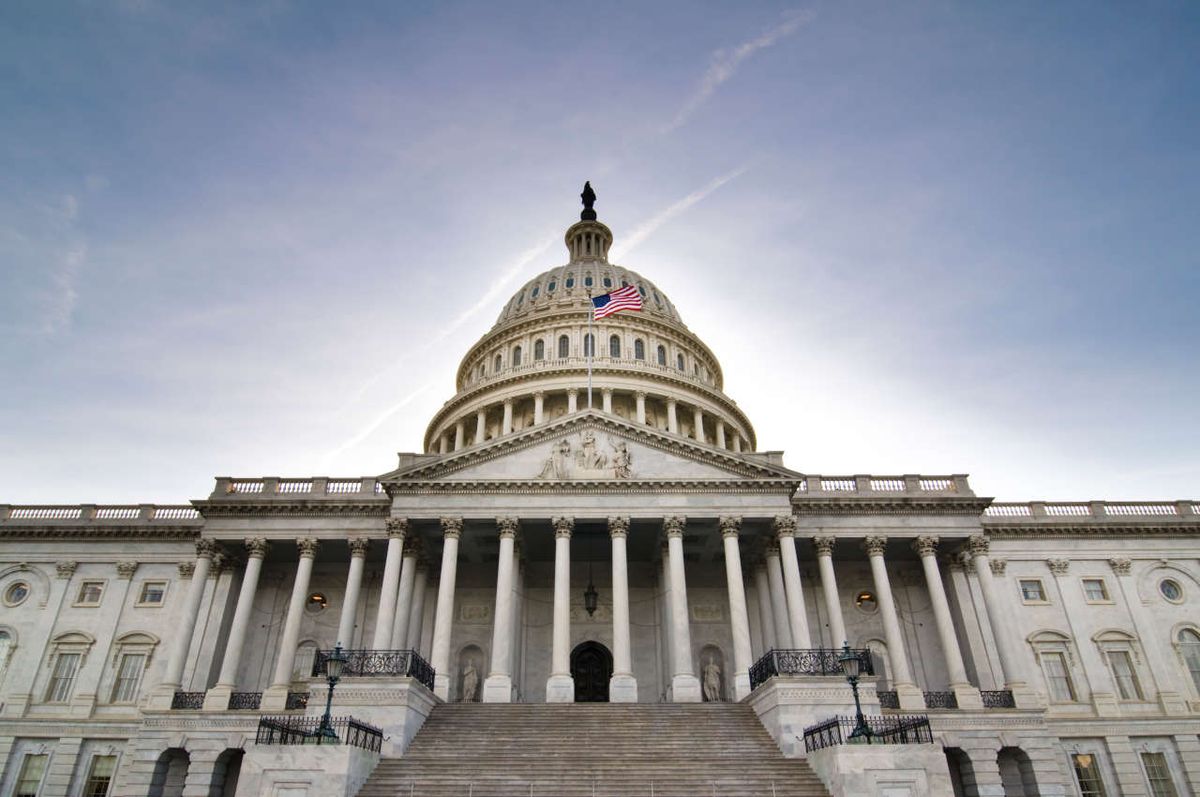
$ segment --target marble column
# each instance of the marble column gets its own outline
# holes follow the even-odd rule
[[[718,419],[715,423],[716,446],[723,449],[726,449],[726,439],[725,428],[723,420]]]
[[[486,431],[486,409],[480,408],[476,414],[476,429],[474,443],[477,445],[485,441]]]
[[[552,651],[551,672],[546,689],[546,703],[574,702],[574,682],[570,670],[569,651],[570,635],[570,542],[574,526],[573,517],[555,517],[552,521],[555,531],[555,559],[553,605]]]
[[[441,522],[444,540],[430,662],[435,671],[435,694],[443,700],[449,700],[450,677],[449,660],[451,634],[453,622],[458,550],[458,546],[463,524],[461,517],[442,517]]]
[[[454,450],[457,451],[461,449],[465,446],[465,423],[462,421],[458,421],[455,426],[455,435]]]
[[[742,523],[742,517],[726,516],[718,519],[723,539],[734,658],[734,686],[735,700],[739,701],[749,695],[751,690],[749,672],[752,658],[748,616],[738,537]]]
[[[937,559],[938,538],[933,536],[921,536],[914,541],[913,548],[921,560],[949,679],[949,687],[956,695],[960,709],[983,709],[980,691],[969,683],[954,626]]]
[[[795,518],[790,515],[781,515],[774,518],[773,527],[777,535],[781,556],[782,572],[786,595],[788,623],[793,644],[797,649],[811,649],[812,645],[808,627],[806,608],[794,538],[796,526]]]
[[[412,603],[410,608],[407,638],[403,641],[397,640],[397,644],[403,644],[405,648],[421,654],[422,648],[422,637],[424,613],[424,606],[428,583],[428,566],[423,558],[418,558],[415,572]]]
[[[501,435],[507,436],[512,433],[513,427],[513,399],[507,399],[503,402]]]
[[[612,406],[613,391],[609,388],[601,388],[602,404],[602,411],[607,414],[612,414]]]
[[[664,540],[661,545],[659,581],[663,596],[664,617],[662,619],[662,627],[664,631],[662,642],[664,651],[666,684],[664,688],[669,688],[670,679],[674,672],[674,655],[672,629],[674,613],[672,592],[670,586],[670,555],[668,542]]]
[[[499,537],[499,549],[490,671],[485,681],[482,701],[489,703],[507,703],[512,701],[511,652],[512,637],[513,579],[514,542],[518,527],[517,517],[501,517],[496,520]]]
[[[544,405],[545,393],[542,391],[535,391],[533,395],[534,399],[534,425],[541,425],[544,420]]]
[[[818,564],[826,610],[829,617],[832,647],[839,648],[848,642],[832,558],[832,551],[835,541],[834,537],[826,536],[813,538],[813,542],[817,553]]]
[[[672,677],[671,698],[672,702],[700,702],[702,698],[700,683],[694,672],[691,644],[689,611],[687,597],[682,538],[687,518],[680,516],[664,518],[663,525],[669,547],[670,586],[672,594],[672,637],[674,672]]]
[[[578,408],[578,389],[569,389],[567,392],[568,405],[567,414],[574,414]]]
[[[267,539],[260,537],[252,537],[245,540],[248,557],[220,670],[217,683],[206,695],[204,706],[206,710],[225,711],[228,707],[229,698],[236,686],[238,672],[263,561],[269,549]]]
[[[778,542],[773,540],[767,543],[764,554],[765,556],[770,592],[772,615],[774,622],[776,649],[795,649],[788,620],[786,595],[779,547]]]
[[[391,649],[391,642],[403,546],[408,527],[408,521],[404,518],[389,518],[386,522],[388,541],[379,605],[372,646],[376,650]]]
[[[883,625],[888,652],[888,661],[892,687],[897,692],[900,708],[905,710],[926,708],[922,692],[915,684],[910,668],[884,558],[887,541],[885,536],[868,536],[863,543],[868,554],[875,587],[877,604]]]
[[[207,579],[217,548],[216,542],[209,539],[198,539],[195,544],[196,560],[191,566],[191,575],[182,610],[181,624],[174,628],[174,640],[163,677],[156,692],[161,693],[161,698],[154,700],[153,708],[169,708],[175,691],[180,690],[183,674],[199,614]],[[182,576],[185,567],[181,563],[180,570]]]
[[[638,699],[637,683],[632,673],[630,614],[626,542],[631,520],[627,517],[610,517],[607,521],[611,540],[612,564],[613,638],[614,670],[610,680],[609,698],[611,702],[636,703]]]
[[[646,393],[642,391],[635,392],[636,410],[636,418],[638,424],[646,424]]]
[[[742,453],[742,440],[741,435],[735,432],[733,435],[733,449],[735,453]]]
[[[449,443],[446,433],[441,433],[438,438],[438,453],[443,455],[449,452]]]
[[[775,619],[772,611],[770,586],[765,561],[764,559],[755,569],[754,579],[760,615],[760,624],[762,629],[763,649],[759,652],[760,656],[778,647],[775,636]]]
[[[671,397],[666,400],[667,410],[668,431],[675,434],[679,433],[677,414],[677,401]]]
[[[1012,690],[1017,708],[1035,707],[1039,701],[1029,688],[1019,656],[1012,631],[1013,624],[1008,621],[1007,614],[994,585],[992,563],[989,557],[989,539],[983,535],[975,535],[968,540],[968,548],[984,600],[984,609],[997,646],[1006,689]]]
[[[420,552],[419,540],[411,534],[412,539],[406,539],[402,554],[402,561],[391,635],[387,649],[403,649],[407,639],[408,625],[410,621],[410,611],[415,583],[415,571]]]
[[[346,584],[346,589],[339,620],[336,642],[346,648],[354,648],[353,635],[358,606],[366,555],[369,549],[369,539],[364,537],[349,538],[350,561]]]
[[[286,696],[294,674],[295,656],[305,604],[307,598],[318,540],[311,538],[301,538],[296,541],[299,557],[284,625],[281,633],[271,685],[263,694],[261,709],[270,711],[283,710],[286,705]]]
[[[694,436],[695,440],[702,443],[706,442],[706,438],[704,426],[704,417],[702,409],[698,407],[694,407],[693,427]]]

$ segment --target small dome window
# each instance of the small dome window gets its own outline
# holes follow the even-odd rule
[[[661,366],[666,366],[666,350],[664,346],[660,345],[657,348],[657,364]]]
[[[685,371],[685,362],[683,354],[677,354],[677,369],[681,371]]]
[[[556,281],[551,280],[547,287],[547,292],[550,293],[555,291],[556,287]]]
[[[645,360],[645,347],[643,339],[636,339],[634,343],[634,358],[637,360]]]
[[[534,344],[534,361],[540,361],[544,359],[545,351],[545,346],[544,341],[539,339]]]
[[[607,276],[603,278],[603,283],[604,287],[608,288],[612,288],[613,283],[611,278]]]
[[[569,289],[573,288],[575,283],[575,279],[573,275],[568,275],[565,281],[565,287]]]
[[[512,354],[512,363],[513,367],[520,366],[522,361],[522,347],[518,345],[514,347]]]
[[[494,359],[494,372],[498,372],[503,368],[502,357],[500,354],[497,354]]]
[[[524,293],[520,293],[522,294],[519,294],[517,299],[516,306],[519,307],[523,304],[524,297]]]
[[[644,288],[640,285],[639,284],[638,289],[638,290],[641,296],[644,298],[646,297],[646,292]]]
[[[1179,582],[1173,579],[1168,578],[1160,582],[1159,587],[1160,594],[1168,601],[1174,603],[1180,603],[1183,599],[1183,589]]]
[[[568,335],[561,335],[558,340],[558,359],[565,359],[569,357],[570,353],[570,341]]]
[[[654,291],[653,294],[654,299],[657,305],[661,307],[662,301],[660,297],[657,293],[657,291]]]
[[[538,295],[539,291],[539,286],[534,286],[531,291],[530,296],[531,294],[531,299],[535,299]]]
[[[482,362],[478,367],[478,377],[483,378],[485,375],[485,366]]]
[[[621,358],[621,343],[619,335],[611,335],[609,343],[609,354],[611,358]]]
[[[594,283],[591,275],[586,275],[584,279],[584,283],[585,287],[592,287]]]
[[[594,356],[594,339],[593,335],[589,333],[584,336],[584,356]]]

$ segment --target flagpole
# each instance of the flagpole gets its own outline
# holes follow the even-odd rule
[[[592,330],[593,328],[594,306],[591,300],[591,293],[589,289],[588,296],[589,294],[589,317],[588,335],[585,341],[585,346],[587,357],[588,379],[587,395],[588,409],[592,410],[592,359],[594,355],[595,342]]]

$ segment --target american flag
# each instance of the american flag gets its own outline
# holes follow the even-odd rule
[[[637,287],[632,285],[628,285],[601,296],[592,298],[594,309],[594,319],[599,320],[623,310],[631,310],[642,311],[642,305],[641,297]]]

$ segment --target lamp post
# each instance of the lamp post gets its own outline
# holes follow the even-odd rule
[[[858,688],[858,683],[860,675],[861,661],[857,653],[850,650],[847,640],[844,645],[838,660],[844,674],[852,689],[856,708],[856,724],[849,737],[850,741],[862,738],[869,744],[871,740],[872,733],[866,722],[862,712]]]
[[[323,740],[330,740],[337,741],[337,735],[332,725],[331,714],[331,707],[334,688],[340,679],[347,657],[339,641],[326,661],[326,678],[328,685],[327,700],[325,710],[317,734],[317,743],[321,744]]]

